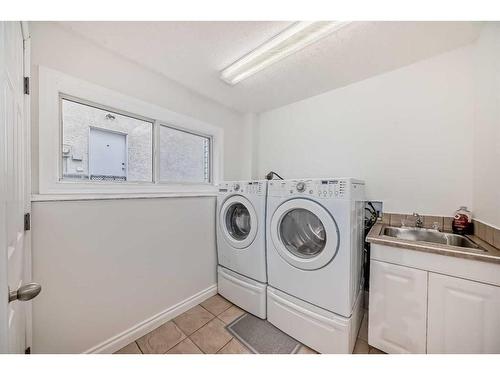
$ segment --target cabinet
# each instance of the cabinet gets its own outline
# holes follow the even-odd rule
[[[428,325],[427,344],[429,353],[500,353],[500,287],[433,273],[429,273],[428,312]]]
[[[369,344],[387,353],[426,353],[427,296],[427,271],[372,260],[370,267],[369,329]]]
[[[435,265],[448,260],[447,258],[432,258],[428,268],[413,268],[404,257],[391,257],[390,261],[399,260],[405,265],[397,264],[379,259],[371,259],[368,335],[369,344],[388,353],[500,353],[500,286],[459,277],[433,272]],[[471,263],[465,263],[454,271],[461,272]],[[384,253],[379,250],[375,255],[382,259]],[[420,267],[427,264],[421,261]],[[487,276],[494,273],[484,272]]]

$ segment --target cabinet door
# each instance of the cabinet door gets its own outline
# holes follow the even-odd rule
[[[438,274],[429,273],[428,329],[428,353],[500,353],[500,287],[490,285]]]
[[[420,270],[372,260],[370,267],[369,325],[369,344],[387,353],[426,353],[426,348],[427,298],[427,272]]]

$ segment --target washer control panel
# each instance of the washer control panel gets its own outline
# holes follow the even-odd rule
[[[348,195],[351,184],[349,180],[343,179],[309,179],[305,180],[288,180],[284,181],[276,180],[270,181],[268,187],[269,195],[292,196],[308,196],[318,198],[332,198],[343,199]]]
[[[233,194],[238,193],[242,194],[265,195],[266,191],[266,181],[260,181],[245,181],[225,182],[218,184],[218,190],[219,194]]]

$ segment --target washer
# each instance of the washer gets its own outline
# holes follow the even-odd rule
[[[234,181],[219,184],[218,190],[216,222],[217,222],[218,282],[218,292],[232,302],[247,311],[261,318],[266,318],[266,295],[267,281],[266,258],[265,225],[267,181]]]
[[[362,265],[363,245],[364,181],[349,178],[328,178],[321,179],[269,181],[267,204],[267,252],[268,274],[268,321],[305,344],[322,353],[352,353],[361,318]]]

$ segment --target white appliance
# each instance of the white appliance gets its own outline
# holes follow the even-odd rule
[[[352,353],[361,321],[364,194],[364,182],[350,178],[318,179],[270,181],[268,185],[267,212],[267,238],[268,288],[267,296],[268,320],[273,324],[293,337],[321,353]]]
[[[218,292],[230,301],[256,316],[266,319],[266,291],[267,285],[265,224],[267,181],[238,181],[221,183],[218,190],[216,222],[217,222],[218,282]]]

